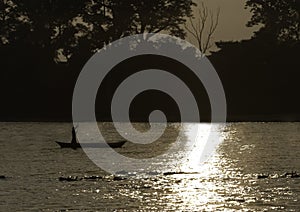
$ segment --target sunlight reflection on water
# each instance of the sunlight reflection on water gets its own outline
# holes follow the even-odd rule
[[[69,133],[71,125],[67,123],[0,123],[0,150],[1,160],[0,165],[1,175],[5,175],[7,179],[0,179],[0,211],[33,210],[57,211],[62,210],[87,210],[94,211],[113,210],[130,211],[135,210],[188,211],[245,210],[251,211],[278,210],[298,211],[300,205],[300,178],[280,177],[284,172],[300,171],[300,133],[300,123],[235,123],[223,125],[215,124],[212,132],[220,138],[214,142],[220,145],[210,159],[201,163],[199,149],[209,131],[209,124],[193,125],[200,128],[200,133],[196,143],[190,140],[189,130],[193,124],[185,124],[181,126],[175,123],[161,140],[162,142],[146,148],[128,143],[123,148],[116,150],[121,154],[133,157],[151,156],[151,152],[162,150],[170,144],[170,140],[177,136],[176,128],[183,127],[185,134],[180,138],[183,142],[178,146],[178,150],[168,155],[156,164],[151,171],[144,170],[144,176],[136,173],[121,172],[122,178],[116,178],[103,171],[92,163],[82,150],[60,149],[54,141],[59,140],[66,141],[70,139]],[[71,182],[59,182],[58,177],[71,175],[80,177],[98,175],[104,178],[93,180],[82,180]],[[105,129],[106,135],[112,142],[121,139],[111,127],[111,123],[100,123],[98,127]],[[257,175],[262,173],[270,174],[270,178],[262,179],[257,179]],[[144,130],[148,125],[139,122],[136,127]],[[165,172],[178,172],[167,174]]]
[[[214,154],[217,147],[224,139],[224,138],[221,132],[224,126],[223,124],[185,124],[184,126],[187,139],[186,149],[184,151],[186,155],[186,161],[183,162],[181,169],[187,172],[198,172],[203,171],[202,167],[205,161],[209,159]],[[194,128],[197,128],[197,135],[194,134]]]

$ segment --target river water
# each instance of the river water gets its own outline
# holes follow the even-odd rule
[[[300,211],[300,179],[282,175],[287,172],[300,171],[300,123],[239,123],[215,124],[213,130],[219,135],[220,143],[212,156],[203,163],[199,163],[200,154],[195,143],[189,144],[192,139],[188,129],[196,124],[171,124],[157,143],[146,146],[136,145],[128,142],[120,149],[115,149],[118,153],[130,158],[149,158],[162,155],[159,161],[151,167],[143,170],[134,171],[124,170],[120,167],[119,177],[115,178],[94,164],[82,149],[61,149],[54,141],[69,141],[71,124],[67,123],[0,123],[0,175],[4,175],[6,179],[0,179],[0,211],[76,211],[80,210],[95,211],[221,211],[233,211],[237,210],[252,211],[274,210],[283,211]],[[99,127],[108,141],[117,141],[121,139],[110,123],[99,123]],[[176,148],[164,155],[178,134],[179,129],[184,131],[180,138],[182,146]],[[199,124],[200,131],[203,135],[207,134],[209,124]],[[59,177],[78,177],[76,181],[60,181]],[[147,129],[147,124],[141,123],[134,126],[142,131]],[[270,175],[267,179],[257,179],[261,174]],[[96,179],[84,179],[85,176],[100,176]]]

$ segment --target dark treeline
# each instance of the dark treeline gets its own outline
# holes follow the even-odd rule
[[[0,107],[0,120],[71,120],[71,106],[73,89],[78,75],[86,62],[95,52],[106,44],[123,37],[134,34],[148,32],[164,32],[184,38],[185,34],[183,27],[186,17],[191,17],[193,4],[191,0],[95,0],[46,0],[42,1],[22,0],[0,0],[0,65],[1,69],[0,90],[2,99]],[[300,119],[300,113],[298,109],[300,105],[297,95],[299,88],[299,59],[297,55],[299,48],[299,0],[247,0],[247,6],[251,8],[254,14],[249,22],[249,26],[260,24],[262,28],[249,40],[238,42],[221,42],[217,44],[221,50],[211,55],[210,59],[216,68],[224,84],[228,102],[229,120],[291,120]],[[101,119],[108,119],[109,107],[104,112],[100,106],[109,104],[101,99],[97,103]],[[114,87],[113,76],[105,81],[104,85]],[[141,110],[136,112],[137,116],[145,117],[145,113]],[[164,95],[159,99],[165,99]],[[160,103],[161,107],[167,107]],[[141,120],[145,118],[136,117]]]
[[[300,101],[299,97],[300,85],[300,62],[299,58],[300,42],[300,1],[296,0],[247,0],[247,6],[253,11],[253,17],[248,23],[249,27],[256,25],[262,25],[261,29],[249,40],[245,40],[240,42],[220,42],[216,45],[222,50],[213,54],[210,58],[221,78],[226,91],[230,119],[235,120],[245,120],[296,121],[300,121]]]
[[[95,52],[106,44],[125,36],[147,32],[157,33],[163,31],[182,38],[186,35],[181,25],[185,22],[185,17],[192,16],[192,0],[121,0],[47,0],[43,1],[21,0],[0,0],[0,53],[1,81],[0,85],[2,99],[0,109],[0,119],[5,120],[71,120],[71,103],[73,90],[77,77],[85,63]]]

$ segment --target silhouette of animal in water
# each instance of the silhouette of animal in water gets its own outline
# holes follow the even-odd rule
[[[70,177],[59,177],[59,181],[66,181],[69,182],[82,180],[76,176],[77,177],[68,176]]]
[[[299,178],[300,176],[297,172],[292,172],[291,174],[291,178]]]
[[[287,172],[284,174],[280,176],[282,177],[288,177],[295,178],[299,178],[300,176],[297,172],[291,171],[293,172]]]
[[[269,174],[266,175],[262,174],[260,175],[259,176],[258,174],[257,179],[265,179],[269,177]]]

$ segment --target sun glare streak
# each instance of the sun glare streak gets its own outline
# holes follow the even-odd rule
[[[224,139],[224,135],[222,135],[223,124],[214,124],[204,123],[206,124],[200,123],[202,124],[185,124],[185,134],[187,138],[187,142],[185,148],[185,159],[181,165],[181,170],[188,172],[199,172],[202,170],[203,166],[207,160],[213,156],[217,147]],[[197,134],[195,137],[195,130]]]
[[[180,170],[186,174],[175,175],[173,176],[178,183],[173,183],[172,191],[177,194],[176,199],[181,201],[185,206],[189,206],[189,210],[194,210],[200,207],[203,207],[207,209],[216,209],[218,204],[217,204],[211,208],[207,208],[207,205],[211,202],[219,203],[224,202],[224,198],[218,194],[218,190],[222,190],[222,185],[217,184],[215,180],[208,180],[213,176],[219,177],[222,176],[221,170],[217,166],[219,158],[216,153],[216,149],[221,142],[225,139],[224,128],[224,124],[205,124],[185,124],[185,134],[187,138],[187,143],[185,147],[185,159],[182,161]],[[205,154],[206,148],[214,148],[214,151],[209,151],[210,155],[203,157],[200,155]],[[197,128],[197,136],[194,138],[195,130]],[[206,157],[206,161],[202,159]]]

